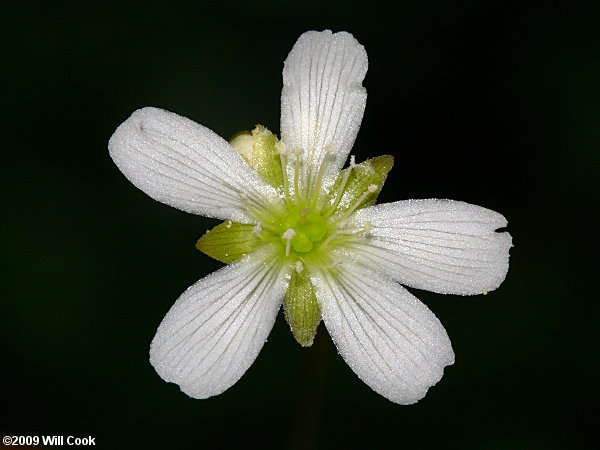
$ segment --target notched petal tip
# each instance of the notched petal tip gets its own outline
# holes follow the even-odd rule
[[[286,68],[291,68],[301,60],[308,61],[312,58],[319,59],[322,50],[329,50],[335,53],[338,53],[340,57],[353,58],[352,65],[349,60],[344,69],[355,76],[347,78],[345,87],[350,90],[353,89],[363,89],[362,82],[366,74],[368,67],[368,57],[365,47],[350,33],[345,31],[341,31],[334,33],[330,30],[318,31],[313,31],[304,32],[297,40],[284,63],[284,70],[283,74],[284,82],[284,86],[288,86],[289,76],[296,74],[286,72]],[[331,66],[335,61],[326,61]]]
[[[361,242],[352,242],[353,259],[367,265],[375,266],[395,280],[408,286],[444,294],[473,295],[485,294],[498,288],[505,279],[509,268],[509,251],[512,246],[512,238],[509,233],[494,231],[507,225],[506,219],[499,213],[482,207],[458,201],[434,199],[421,200],[410,200],[378,205],[358,211],[356,221],[370,221],[372,225],[368,238]]]
[[[137,139],[141,136],[146,135],[151,121],[159,120],[167,114],[175,114],[159,108],[150,106],[140,108],[136,110],[122,123],[117,128],[109,140],[108,148],[110,155],[117,154],[122,150],[121,146],[130,144],[130,139]]]
[[[333,145],[337,150],[335,159],[327,167],[323,174],[326,179],[333,179],[349,153],[358,132],[366,104],[366,89],[362,86],[368,67],[368,60],[366,50],[350,33],[345,32],[333,33],[328,30],[322,32],[313,31],[305,33],[299,38],[290,52],[284,64],[283,75],[283,87],[281,101],[281,138],[291,148],[301,148],[305,151],[304,184],[310,186],[315,184],[317,175],[327,153],[325,149],[326,145]]]

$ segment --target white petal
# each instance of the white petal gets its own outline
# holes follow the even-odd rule
[[[116,130],[109,142],[110,155],[118,167],[134,185],[156,200],[185,211],[217,218],[248,222],[254,221],[247,207],[248,203],[256,205],[279,201],[274,190],[259,177],[227,142],[207,128],[177,114],[156,108],[148,107],[136,111]]]
[[[352,251],[345,256],[384,272],[397,281],[408,286],[440,293],[467,295],[486,293],[497,288],[505,278],[508,270],[509,250],[512,246],[512,237],[506,232],[494,231],[507,225],[507,221],[501,214],[482,207],[457,201],[431,199],[427,200],[411,200],[373,206],[359,211],[355,216],[357,225],[371,222],[371,232],[364,238],[351,241],[348,246]]]
[[[428,389],[441,379],[444,367],[454,363],[454,354],[447,333],[435,315],[422,303],[401,286],[384,276],[351,264],[342,264],[334,271],[317,272],[313,280],[317,298],[320,304],[325,324],[343,358],[360,378],[374,390],[395,403],[404,404],[414,403],[424,397]]]
[[[366,104],[366,90],[361,84],[366,74],[368,63],[366,51],[351,34],[344,32],[334,33],[328,30],[321,32],[312,31],[302,34],[285,60],[283,75],[283,86],[281,102],[281,136],[288,149],[304,149],[304,186],[313,186],[324,156],[326,145],[334,145],[336,150],[324,175],[330,180],[344,163],[352,147],[360,126]]]
[[[287,286],[287,274],[277,270],[255,254],[237,263],[223,268],[202,279],[188,289],[176,302],[162,321],[152,342],[150,350],[150,361],[160,376],[166,381],[178,384],[183,392],[194,398],[207,398],[221,393],[233,385],[245,372],[255,360],[272,328]]]

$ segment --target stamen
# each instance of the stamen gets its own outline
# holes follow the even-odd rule
[[[304,266],[302,262],[298,260],[295,264],[295,269],[297,273],[301,273],[304,269]]]
[[[324,269],[329,269],[333,267],[344,263],[344,261],[340,260],[336,260],[331,263],[331,264],[324,266],[321,267]]]
[[[370,232],[372,228],[372,223],[369,221],[366,222],[361,230],[354,232],[346,232],[342,230],[347,224],[347,220],[343,220],[336,225],[338,229],[327,238],[319,247],[319,249],[327,245],[336,238],[343,242],[348,240],[355,236],[358,236],[366,234]]]
[[[287,241],[286,246],[286,256],[289,256],[291,243],[292,238],[296,235],[296,231],[291,228],[289,228],[283,233],[282,238]]]
[[[319,249],[320,249],[326,246],[341,232],[338,231],[336,231],[330,235],[319,247]]]
[[[355,203],[340,217],[332,223],[337,223],[343,221],[351,215],[360,205],[369,194],[376,192],[379,186],[372,183],[367,189]]]
[[[230,220],[229,219],[226,223],[226,227],[227,229],[231,228],[232,225],[232,221]]]
[[[292,239],[296,234],[295,230],[291,228],[289,228],[283,233],[282,238],[285,239]]]
[[[256,225],[253,229],[252,232],[255,234],[261,239],[265,241],[269,241],[268,240],[265,236],[262,235],[263,226],[262,228],[262,222],[258,221]],[[268,226],[267,229],[269,228]]]
[[[289,192],[289,184],[287,172],[287,159],[286,155],[287,153],[287,149],[285,143],[280,141],[275,144],[275,147],[278,152],[280,156],[280,160],[282,168],[282,173],[284,188],[285,195],[287,203],[290,203]]]
[[[253,216],[257,218],[261,217],[262,218],[269,217],[272,213],[263,205],[259,202],[253,198],[250,197],[246,194],[241,192],[237,194],[245,207]],[[262,227],[270,230],[273,228],[261,222]],[[227,228],[231,227],[229,225]]]
[[[327,238],[319,247],[319,249],[323,248],[324,247],[332,241],[335,237],[341,233],[341,229],[346,225],[346,221],[341,221],[343,222],[338,223],[337,227],[338,229]]]
[[[321,189],[323,176],[325,172],[325,168],[329,162],[330,157],[333,156],[337,149],[333,144],[326,144],[323,149],[324,149],[325,153],[322,160],[312,192],[315,193],[314,198],[315,200],[313,206],[315,206],[320,196],[319,194]]]
[[[266,209],[266,208],[256,201],[252,199],[244,193],[238,193],[239,197],[243,204],[250,214],[257,218],[263,219],[263,221],[257,221],[257,226],[260,226],[260,230],[256,234],[263,239],[266,239],[260,234],[260,231],[266,230],[277,235],[279,232],[277,228],[270,222],[269,218],[272,212]],[[230,229],[232,221],[226,222],[226,227]],[[253,201],[258,208],[255,208],[249,203]],[[256,227],[252,230],[255,231]]]
[[[332,213],[338,205],[341,200],[346,185],[349,177],[352,171],[356,166],[355,160],[355,156],[351,154],[350,161],[350,165],[348,169],[345,173],[339,188],[337,192],[336,197],[330,208],[328,210],[326,214],[327,215]]]
[[[302,157],[304,150],[299,148],[294,150],[294,153],[296,157],[295,161],[294,174],[294,186],[297,203],[301,203],[301,198],[299,186],[300,171],[300,167],[302,162]]]
[[[369,188],[368,190],[364,192],[361,196],[351,207],[344,215],[343,217],[344,219],[348,217],[364,200],[372,191]]]

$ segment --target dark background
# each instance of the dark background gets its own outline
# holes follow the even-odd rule
[[[600,8],[570,2],[442,1],[399,2],[392,8],[376,2],[220,2],[6,2],[2,8],[2,129],[1,314],[0,435],[93,435],[100,448],[235,448],[592,449],[598,398],[597,346],[598,319],[596,225],[600,106]],[[458,357],[437,386],[417,406],[395,406],[360,382],[336,352],[323,327],[313,349],[300,349],[280,316],[267,345],[246,375],[225,394],[203,401],[192,400],[157,376],[148,361],[148,346],[163,315],[185,288],[221,265],[194,249],[195,240],[218,221],[193,216],[157,203],[134,188],[114,166],[106,148],[111,132],[137,108],[152,104],[192,118],[226,137],[260,123],[278,132],[282,63],[298,36],[307,29],[349,30],[368,50],[370,67],[365,83],[369,93],[368,105],[354,151],[358,159],[392,153],[396,162],[380,200],[439,197],[464,200],[504,213],[514,239],[509,276],[499,290],[482,297],[445,296],[412,290],[443,321]]]

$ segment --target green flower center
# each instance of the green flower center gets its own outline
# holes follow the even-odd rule
[[[239,133],[231,140],[231,144],[254,170],[279,193],[282,202],[273,205],[260,203],[242,195],[240,199],[247,209],[248,215],[254,219],[253,223],[237,223],[229,220],[208,231],[197,241],[197,248],[216,259],[225,263],[232,263],[264,247],[269,248],[271,262],[281,266],[288,265],[290,272],[289,286],[283,301],[285,316],[297,341],[304,346],[310,346],[321,318],[320,308],[311,282],[311,272],[315,269],[332,269],[345,261],[338,260],[344,254],[336,254],[334,249],[353,239],[360,239],[367,235],[371,227],[370,222],[358,223],[352,217],[354,211],[374,204],[378,193],[393,163],[392,156],[383,156],[371,159],[359,164],[351,157],[349,166],[340,172],[327,189],[323,187],[324,175],[329,164],[333,163],[337,149],[331,144],[324,146],[325,153],[318,167],[314,167],[310,182],[300,178],[306,171],[306,160],[302,149],[289,149],[264,127],[260,125],[250,132]]]
[[[347,241],[368,234],[370,223],[355,223],[351,217],[355,211],[373,204],[392,164],[392,157],[386,156],[371,159],[357,165],[351,156],[349,166],[338,174],[335,180],[325,180],[325,176],[335,159],[336,147],[330,144],[324,146],[321,160],[312,168],[310,182],[301,177],[306,173],[306,158],[302,149],[289,149],[268,130],[260,125],[250,132],[240,133],[231,140],[231,144],[254,170],[279,193],[282,202],[276,205],[262,204],[241,195],[240,200],[246,206],[248,215],[255,219],[254,224],[234,223],[230,221],[218,226],[199,240],[196,247],[220,261],[230,263],[268,243],[278,252],[273,257],[283,256],[282,262],[293,264],[299,273],[307,266],[331,267],[339,263],[332,255],[332,250]]]
[[[304,254],[310,252],[314,248],[316,244],[324,240],[327,233],[326,218],[312,209],[293,206],[287,212],[280,220],[278,230],[280,236],[283,236],[287,230],[293,230],[295,234],[291,239],[291,247],[295,252]]]

